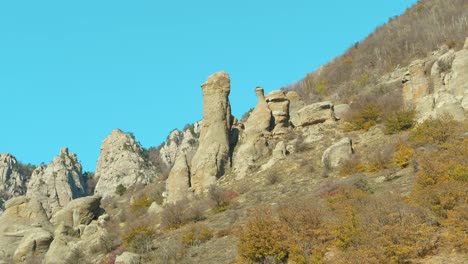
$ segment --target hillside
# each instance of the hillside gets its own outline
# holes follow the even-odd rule
[[[161,146],[144,149],[134,135],[115,128],[102,143],[96,173],[83,173],[78,157],[67,148],[62,148],[49,164],[23,165],[11,154],[0,154],[0,182],[3,211],[0,215],[0,263],[84,263],[122,264],[155,263],[344,263],[466,263],[468,256],[468,46],[467,1],[422,0],[398,18],[393,18],[360,43],[295,85],[265,94],[263,87],[256,87],[249,96],[256,96],[259,102],[240,120],[232,115],[230,102],[231,78],[227,72],[213,73],[202,85],[204,120],[172,132]]]

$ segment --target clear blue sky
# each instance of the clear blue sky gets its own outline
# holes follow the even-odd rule
[[[94,171],[102,140],[115,128],[133,132],[144,147],[157,146],[163,141],[171,130],[199,120],[202,116],[202,99],[200,86],[211,73],[221,70],[227,71],[231,77],[231,102],[234,115],[239,117],[256,103],[253,89],[259,85],[270,91],[299,80],[305,75],[344,51],[354,43],[362,39],[393,16],[400,14],[417,0],[363,0],[359,1],[331,0],[326,1],[296,0],[287,1],[257,0],[217,1],[211,0],[159,1],[83,0],[79,1],[17,0],[0,2],[0,104],[2,112],[0,132],[0,153],[11,153],[24,163],[49,163],[64,145],[77,154],[85,170]]]

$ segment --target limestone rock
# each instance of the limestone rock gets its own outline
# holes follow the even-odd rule
[[[101,146],[101,153],[97,165],[95,176],[98,180],[95,190],[95,194],[103,197],[110,196],[115,196],[116,187],[120,184],[127,188],[137,184],[148,184],[158,176],[156,167],[145,158],[143,149],[135,140],[133,135],[124,133],[120,130],[116,129],[104,140]]]
[[[265,136],[271,134],[269,132],[274,124],[272,124],[273,118],[264,96],[264,89],[258,86],[255,90],[256,95],[258,99],[258,103],[250,115],[241,134],[233,156],[233,170],[236,174],[236,178],[239,179],[243,178],[253,166],[258,166],[259,159],[270,154]]]
[[[341,119],[346,116],[346,115],[351,109],[349,105],[347,104],[341,104],[337,105],[334,105],[334,114],[337,119]]]
[[[202,193],[220,177],[225,173],[226,168],[229,164],[229,138],[231,126],[231,112],[228,98],[230,91],[230,79],[228,74],[224,72],[219,72],[210,76],[206,82],[202,86],[204,107],[203,105],[203,119],[199,142],[199,147],[192,160],[191,165],[192,174],[191,185],[196,193]]]
[[[23,263],[26,259],[34,254],[42,254],[46,253],[53,239],[52,233],[41,228],[34,228],[29,230],[27,235],[23,237],[14,253],[13,260],[16,263]]]
[[[305,126],[312,125],[324,122],[328,120],[335,120],[333,109],[333,104],[328,101],[324,101],[326,102],[321,102],[308,105],[304,107],[298,111],[299,119],[298,126]]]
[[[124,252],[116,258],[115,263],[116,264],[140,264],[141,262],[141,258],[138,254],[130,252]]]
[[[74,199],[81,197],[85,195],[85,191],[82,173],[82,169],[81,165],[78,161],[76,154],[72,153],[69,153],[67,148],[63,148],[60,152],[59,156],[55,157],[51,163],[49,163],[47,167],[42,165],[35,169],[28,184],[28,188],[26,196],[32,199],[37,199],[41,203],[49,217],[54,213],[67,205],[67,203]]]
[[[193,156],[198,146],[198,138],[200,134],[200,128],[201,122],[196,122],[195,124],[191,125],[182,131],[177,130],[173,130],[168,137],[166,141],[159,151],[159,154],[163,163],[164,163],[167,168],[171,168],[173,166],[177,156],[181,153],[185,153],[190,161]]]
[[[326,170],[331,170],[337,168],[346,160],[352,155],[353,151],[352,146],[352,142],[350,138],[344,138],[339,141],[335,143],[327,149],[324,152],[322,156],[322,162]]]
[[[274,121],[274,125],[273,134],[282,134],[287,133],[287,129],[289,126],[289,100],[283,90],[277,90],[271,92],[267,94],[265,98],[268,104],[268,108],[271,110]]]
[[[466,97],[468,93],[468,37],[465,42],[464,48],[456,53],[451,65],[451,73],[447,81],[447,90],[456,96]]]
[[[190,189],[190,171],[186,156],[185,154],[180,154],[177,158],[173,167],[170,172],[168,179],[166,181],[167,198],[166,203],[173,203],[187,198],[188,192],[189,187]]]
[[[56,225],[62,222],[67,226],[76,228],[80,225],[88,225],[93,220],[97,218],[100,211],[100,205],[101,197],[97,196],[89,196],[76,199],[68,203],[67,206],[63,208],[57,212],[53,215],[50,221],[55,225]]]
[[[434,88],[434,92],[437,92],[441,90],[445,89],[446,82],[446,78],[450,72],[450,71],[452,67],[453,60],[455,59],[455,51],[451,50],[439,57],[433,65],[431,69],[431,77],[433,82]]]
[[[412,103],[416,103],[416,100],[430,93],[429,86],[429,81],[427,77],[425,71],[425,61],[421,60],[417,60],[412,62],[408,68],[408,71],[403,78],[402,83],[403,81],[403,97],[405,102]]]
[[[305,103],[297,93],[298,92],[292,91],[290,91],[286,93],[286,97],[287,97],[290,103],[289,104],[289,111],[290,123],[294,126],[298,126],[300,120],[297,112],[301,109],[306,105]]]
[[[5,154],[0,154],[0,210],[2,207],[2,203],[7,200],[11,198],[17,196],[26,194],[26,175],[22,175],[18,170],[18,163],[16,159],[13,155],[7,153]]]

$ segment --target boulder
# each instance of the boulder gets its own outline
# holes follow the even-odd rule
[[[97,219],[100,212],[100,205],[101,197],[97,196],[89,196],[76,199],[68,203],[66,207],[63,208],[54,214],[50,220],[52,224],[57,225],[63,222],[67,226],[76,228],[80,225],[88,225],[92,220]]]
[[[344,118],[351,109],[349,105],[347,104],[341,104],[337,105],[334,105],[333,110],[334,108],[334,114],[336,118],[336,119],[340,119]]]
[[[145,185],[151,182],[158,176],[157,169],[152,163],[147,160],[143,149],[132,134],[125,133],[120,130],[116,129],[102,142],[100,156],[97,164],[95,176],[98,180],[95,190],[95,194],[103,197],[112,196],[116,196],[116,187],[121,184],[127,188],[139,184]]]
[[[36,254],[42,254],[46,253],[53,239],[52,233],[41,228],[33,228],[30,230],[28,230],[28,234],[23,237],[14,253],[13,260],[16,263],[24,263],[28,257],[30,257]]]
[[[141,262],[141,258],[138,254],[130,252],[123,252],[121,255],[117,256],[116,261],[115,259],[115,264],[140,264]]]
[[[209,77],[207,81],[202,85],[203,99],[203,118],[199,141],[199,146],[191,162],[191,174],[192,172],[191,185],[195,192],[199,194],[207,190],[209,186],[215,183],[218,178],[224,175],[226,169],[229,165],[230,141],[229,137],[231,128],[231,110],[228,98],[230,91],[230,79],[228,74],[224,72],[217,72]]]
[[[74,199],[81,197],[85,195],[85,189],[82,174],[82,168],[75,153],[69,153],[68,148],[62,148],[58,156],[53,159],[53,161],[46,166],[42,165],[36,168],[33,172],[30,180],[28,184],[28,189],[26,195],[29,198],[39,200],[49,217],[54,213],[67,205],[67,203]]]
[[[467,71],[468,73],[468,36],[465,42],[464,48],[453,55],[455,55],[451,65],[451,72],[447,79],[446,84],[447,88],[445,89],[456,96],[466,97],[468,93],[468,76]]]
[[[322,123],[328,120],[335,120],[333,109],[333,104],[328,101],[324,101],[326,102],[321,102],[308,105],[304,107],[298,111],[299,121],[298,126],[302,126],[302,127],[315,124]]]
[[[266,95],[265,99],[268,104],[268,107],[271,111],[274,121],[274,125],[273,134],[283,134],[287,133],[287,129],[289,126],[289,100],[283,90],[277,90],[273,91]]]
[[[297,93],[298,92],[292,91],[290,91],[286,93],[286,97],[288,98],[289,102],[289,115],[290,123],[294,126],[298,126],[300,120],[298,115],[298,111],[303,108],[306,104],[305,103]]]
[[[326,170],[332,170],[337,168],[345,161],[350,158],[353,153],[352,142],[350,138],[343,138],[325,150],[322,156],[322,161],[323,165]]]

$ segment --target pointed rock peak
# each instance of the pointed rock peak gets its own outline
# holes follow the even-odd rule
[[[221,90],[230,91],[230,78],[228,73],[222,71],[213,74],[208,77],[207,81],[203,84],[202,85],[202,89],[205,90]]]
[[[67,147],[63,147],[60,151],[60,155],[65,154],[63,155],[68,155],[69,153],[69,151]]]
[[[263,103],[265,102],[264,89],[262,87],[258,86],[257,88],[256,86],[255,92],[257,96],[258,100],[258,103]]]

